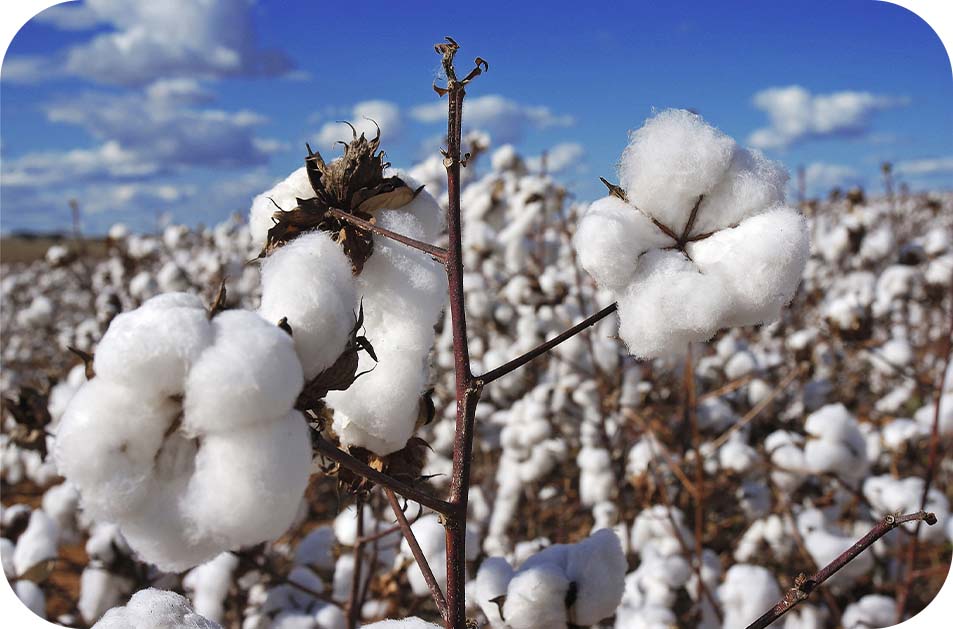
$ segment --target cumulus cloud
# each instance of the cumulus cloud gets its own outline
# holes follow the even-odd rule
[[[396,141],[403,132],[403,119],[398,106],[391,102],[380,100],[370,100],[355,104],[348,115],[343,118],[354,127],[359,136],[362,132],[369,137],[375,137],[379,125],[383,137],[390,143]],[[332,147],[339,141],[348,141],[351,137],[351,130],[344,122],[331,121],[324,123],[313,139],[318,150],[325,150]]]
[[[894,169],[896,173],[907,176],[929,176],[953,173],[953,156],[947,157],[930,158],[906,161],[901,162],[895,165]]]
[[[540,130],[555,127],[567,127],[573,125],[575,121],[571,115],[556,114],[546,106],[535,106],[521,104],[499,95],[487,95],[466,100],[466,119],[469,126],[489,132],[496,144],[516,142],[529,130]],[[419,122],[428,123],[446,123],[448,106],[445,98],[433,103],[414,107],[411,111],[411,116]]]
[[[848,166],[828,163],[815,162],[808,165],[805,169],[805,186],[810,194],[822,194],[837,186],[842,188],[864,184],[864,177],[856,170]]]
[[[585,164],[583,162],[586,153],[584,147],[580,144],[572,142],[558,143],[545,153],[545,163],[546,172],[552,174],[559,174],[571,172],[579,172],[584,169]],[[541,171],[543,167],[543,155],[527,158],[527,164],[530,169],[536,171]]]
[[[128,85],[144,85],[160,78],[188,77],[199,78],[222,78],[240,76],[272,76],[284,74],[292,69],[291,59],[284,52],[263,49],[258,44],[250,8],[251,0],[164,0],[160,2],[143,2],[139,0],[87,0],[84,4],[74,3],[49,9],[35,18],[62,30],[83,31],[95,28],[99,31],[88,40],[58,53],[55,58],[29,57],[9,59],[4,65],[3,79],[11,81],[37,81],[60,74],[74,75],[101,83]]]
[[[856,91],[843,91],[826,94],[814,94],[798,85],[783,87],[773,87],[756,93],[753,100],[755,106],[766,113],[769,119],[769,126],[758,129],[749,136],[748,142],[753,146],[764,149],[781,149],[806,140],[829,137],[859,136],[869,131],[872,115],[879,111],[902,106],[908,103],[908,99]]]

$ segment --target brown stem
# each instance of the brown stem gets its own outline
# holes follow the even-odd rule
[[[414,533],[392,489],[385,489],[385,494],[404,537],[410,547],[412,553],[430,590],[435,604],[442,618],[447,619],[447,604],[444,596],[429,564],[421,549]]]
[[[770,394],[749,410],[738,422],[733,425],[712,442],[713,452],[716,452],[730,437],[735,432],[749,423],[759,415],[780,393],[784,391],[794,378],[800,374],[802,370],[799,367],[793,370],[772,390]]]
[[[361,539],[364,535],[364,501],[362,493],[358,493],[356,499],[357,533],[353,553],[353,561],[352,578],[348,606],[347,623],[348,629],[355,629],[360,619],[360,609],[361,571],[363,559],[363,551],[364,545]]]
[[[372,468],[349,454],[339,449],[319,435],[313,434],[312,441],[314,449],[320,454],[354,473],[383,487],[392,489],[399,494],[415,501],[439,513],[446,515],[454,511],[454,507],[446,502],[421,491]]]
[[[447,264],[447,251],[440,247],[399,234],[353,215],[331,207],[328,213],[340,219],[351,223],[361,228],[376,234],[396,241],[428,254],[438,262],[442,264]]]
[[[684,410],[686,423],[690,426],[692,447],[695,453],[694,504],[694,569],[698,582],[702,583],[703,545],[704,505],[705,493],[704,462],[701,451],[701,439],[697,416],[697,396],[692,349],[690,343],[687,348],[684,370]],[[685,229],[686,233],[691,229],[701,197],[695,207]]]
[[[928,499],[929,492],[938,462],[939,446],[939,428],[941,405],[943,394],[943,388],[950,365],[953,348],[953,307],[951,307],[950,327],[943,344],[945,353],[944,366],[939,376],[935,391],[935,402],[933,420],[930,437],[927,470],[921,495],[920,506],[921,512],[925,509]],[[919,549],[919,535],[922,521],[918,521],[912,539],[909,544],[905,564],[905,576],[897,598],[897,622],[902,621],[914,576],[914,570]]]
[[[926,521],[929,526],[938,522],[934,514],[921,511],[916,513],[898,516],[888,515],[865,535],[848,549],[810,577],[799,575],[795,582],[795,587],[791,588],[777,604],[746,628],[748,629],[765,629],[797,605],[808,598],[813,591],[887,533],[905,523],[916,521]]]
[[[558,345],[583,331],[617,310],[617,304],[613,303],[550,340],[545,342],[526,353],[480,376],[479,380],[485,385],[506,375],[547,352]]]

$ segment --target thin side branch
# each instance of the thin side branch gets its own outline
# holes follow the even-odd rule
[[[430,590],[435,604],[442,618],[446,619],[448,615],[446,600],[435,577],[427,559],[421,549],[414,533],[401,507],[393,490],[385,488],[385,495],[394,513],[401,531],[410,548],[413,555]]]
[[[337,209],[331,208],[328,213],[338,218],[370,232],[393,240],[428,254],[435,260],[441,264],[446,264],[447,260],[447,251],[442,248],[392,231]]]
[[[405,497],[414,500],[436,512],[446,515],[454,513],[455,509],[452,505],[378,471],[372,468],[345,452],[339,449],[319,435],[315,435],[312,440],[314,448],[322,456],[335,462],[352,472],[383,487],[388,488]]]
[[[361,603],[360,599],[363,552],[364,545],[361,539],[364,535],[364,497],[359,493],[356,498],[357,532],[357,538],[354,545],[353,554],[354,561],[352,571],[352,578],[348,604],[347,623],[348,629],[356,629],[361,616],[360,611]]]
[[[802,573],[795,581],[795,587],[791,588],[778,603],[750,625],[746,629],[764,629],[809,597],[812,592],[887,533],[905,523],[925,521],[929,525],[934,525],[937,521],[935,514],[922,511],[916,513],[898,516],[888,515],[870,531],[847,550],[810,577],[805,577]]]
[[[617,304],[613,303],[550,340],[540,345],[526,353],[478,377],[481,382],[485,385],[506,375],[547,352],[563,342],[585,330],[617,310]]]

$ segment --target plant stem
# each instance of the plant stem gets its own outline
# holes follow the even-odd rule
[[[381,236],[386,237],[428,254],[438,262],[442,264],[447,264],[447,251],[442,248],[392,231],[337,209],[331,208],[328,213],[340,219],[351,223],[361,228]]]
[[[898,516],[888,515],[870,531],[843,553],[810,577],[805,577],[802,573],[795,581],[795,587],[791,588],[777,604],[746,628],[748,629],[765,629],[797,605],[808,598],[813,591],[887,533],[905,523],[926,521],[929,526],[938,522],[934,514],[921,511],[916,513]]]
[[[447,603],[426,557],[423,553],[408,521],[401,507],[393,490],[385,488],[385,494],[398,522],[401,531],[410,548],[413,555],[430,590],[436,606],[442,618],[447,619]]]
[[[358,493],[356,497],[357,530],[353,553],[353,563],[351,587],[349,597],[347,619],[348,629],[355,629],[360,619],[360,602],[359,598],[361,587],[361,573],[363,558],[364,514],[364,501],[362,493]]]

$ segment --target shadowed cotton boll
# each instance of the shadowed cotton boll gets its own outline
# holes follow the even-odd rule
[[[28,580],[19,580],[14,585],[14,590],[17,596],[23,604],[35,614],[41,618],[46,618],[46,601],[45,596],[41,588],[33,582]]]
[[[567,622],[567,613],[564,601],[569,588],[569,582],[561,568],[551,564],[541,564],[517,573],[509,583],[506,600],[503,606],[503,612],[508,626],[514,629],[545,629],[565,627]]]
[[[323,232],[314,232],[300,237],[280,248],[262,262],[262,299],[259,313],[274,325],[285,316],[293,332],[294,344],[303,367],[305,378],[309,380],[328,367],[341,355],[355,322],[356,290],[350,262],[339,245]]]
[[[884,627],[892,625],[896,620],[896,601],[890,597],[876,594],[872,594],[863,597],[857,601],[852,603],[846,607],[842,616],[842,624],[845,629],[866,629],[870,627]]]
[[[57,550],[59,531],[55,521],[43,511],[38,509],[32,512],[27,528],[18,538],[12,559],[16,575],[23,575],[29,570],[41,562],[57,558]]]
[[[807,440],[804,449],[805,462],[809,469],[817,473],[834,473],[846,480],[856,480],[865,476],[868,466],[866,442],[854,418],[842,404],[831,404],[823,407],[808,417],[805,423],[805,430],[812,438]]]
[[[620,335],[632,354],[644,358],[683,353],[689,342],[709,340],[720,328],[767,323],[779,317],[781,308],[792,300],[809,254],[807,226],[799,211],[781,206],[787,176],[783,168],[758,153],[744,149],[696,115],[682,110],[667,110],[648,120],[632,137],[620,163],[620,180],[626,199],[611,196],[594,203],[581,221],[573,242],[581,262],[601,286],[611,291],[619,303]]]
[[[501,602],[494,602],[494,600],[506,594],[509,583],[513,576],[514,570],[504,557],[490,557],[482,562],[478,571],[476,581],[476,596],[479,606],[491,624],[503,623],[503,619],[500,615],[502,608]]]
[[[223,311],[211,319],[196,298],[182,294],[166,294],[149,301],[143,307],[115,318],[96,352],[97,377],[83,385],[71,400],[57,429],[54,452],[59,471],[79,490],[84,511],[94,519],[116,522],[134,552],[166,571],[179,571],[210,559],[220,552],[277,538],[294,519],[310,473],[311,456],[307,425],[302,415],[292,409],[304,379],[290,336],[252,311]],[[156,378],[156,363],[164,368]]]
[[[220,625],[201,616],[192,610],[186,598],[173,592],[151,588],[135,593],[126,606],[114,608],[108,611],[93,629],[128,629],[132,627],[140,629],[221,629]]]

